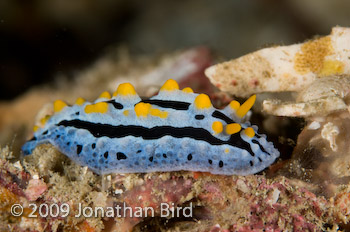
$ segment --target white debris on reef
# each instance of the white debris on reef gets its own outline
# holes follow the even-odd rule
[[[339,133],[339,128],[331,122],[328,122],[328,123],[324,125],[322,130],[321,133],[322,138],[328,140],[330,144],[330,146],[333,151],[337,151],[338,148],[335,139],[336,141],[336,138]]]
[[[228,92],[237,96],[246,97],[256,93],[267,92],[296,91],[300,91],[306,86],[312,83],[316,78],[336,74],[350,74],[350,66],[345,64],[349,62],[350,50],[350,29],[342,27],[334,27],[330,35],[301,43],[288,46],[278,46],[262,49],[233,60],[222,63],[209,67],[205,72],[213,84],[223,91]]]
[[[245,97],[253,94],[265,92],[298,92],[295,102],[283,102],[278,99],[265,100],[263,103],[263,110],[271,115],[299,117],[322,116],[340,110],[347,110],[348,106],[345,99],[348,95],[350,88],[350,67],[349,63],[350,51],[350,28],[340,27],[334,27],[330,35],[314,39],[300,44],[296,44],[288,46],[279,46],[262,49],[244,56],[237,59],[215,65],[206,69],[206,75],[210,78],[211,82],[221,90],[238,96]]]
[[[315,121],[313,121],[308,127],[309,130],[315,130],[319,129],[321,125],[320,124],[319,122]]]

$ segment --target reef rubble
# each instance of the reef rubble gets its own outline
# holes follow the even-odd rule
[[[274,98],[277,111],[268,110],[265,106],[265,111],[275,116],[255,112],[253,120],[258,118],[262,129],[274,137],[274,141],[290,140],[291,133],[299,135],[292,153],[280,148],[282,158],[266,170],[255,175],[243,176],[227,176],[196,172],[170,172],[164,173],[96,175],[86,167],[79,166],[48,144],[38,146],[31,156],[23,157],[13,147],[1,146],[0,155],[0,231],[84,231],[88,232],[107,231],[259,231],[333,231],[349,229],[350,209],[349,161],[347,144],[349,120],[347,89],[339,91],[332,91],[326,86],[346,86],[336,81],[345,78],[346,84],[350,68],[347,61],[339,60],[343,64],[326,62],[331,57],[344,53],[342,45],[342,36],[348,36],[345,28],[336,27],[330,36],[309,41],[303,44],[272,48],[264,51],[274,51],[283,56],[290,55],[286,50],[292,49],[304,68],[302,72],[290,71],[295,68],[291,59],[269,60],[269,66],[256,66],[253,75],[258,81],[249,76],[245,79],[226,80],[221,82],[212,77],[213,67],[207,72],[210,80],[220,89],[242,97],[252,94],[268,91],[296,91],[306,98],[299,98],[307,104],[313,101],[313,86],[322,84],[326,100],[336,99],[345,106],[337,109],[310,111],[303,107],[300,114],[291,113],[285,116],[302,117],[299,127],[302,131],[275,128],[281,121],[290,126],[290,118],[282,119],[277,112],[285,106],[279,98]],[[91,93],[102,74],[109,73],[97,88],[115,85],[125,77],[134,78],[136,88],[145,89],[144,95],[152,95],[158,82],[147,82],[150,76],[156,80],[167,78],[169,73],[182,69],[183,75],[179,77],[180,86],[192,83],[193,89],[208,93],[214,99],[213,103],[219,106],[233,99],[227,94],[215,91],[203,74],[204,69],[210,65],[212,59],[207,48],[197,48],[174,56],[158,62],[158,66],[145,65],[136,72],[127,72],[135,63],[119,63],[120,70],[124,70],[117,78],[113,78],[115,60],[105,58],[96,63],[92,69],[81,73],[75,80],[85,80],[84,85],[77,87],[79,95],[86,88],[88,98],[92,98]],[[323,57],[315,70],[310,67],[308,55],[319,49]],[[252,69],[253,62],[245,62],[241,69],[233,68],[223,68],[235,72],[228,75],[244,75]],[[18,122],[26,128],[16,131],[22,141],[29,134],[28,129],[33,123],[24,118]],[[13,132],[13,128],[7,127],[16,123],[7,115],[0,128],[7,133],[6,139]],[[92,216],[76,216],[82,208],[101,209]],[[240,63],[249,60],[262,61],[261,57],[257,59],[249,59],[261,51],[231,61]],[[24,207],[21,216],[14,216],[11,210],[16,203]],[[273,83],[287,77],[286,85],[274,85],[263,82],[268,77]],[[61,86],[64,90],[55,89],[54,95],[66,94],[67,83]],[[152,208],[147,212],[139,212],[130,216],[129,212],[147,208]],[[169,214],[162,215],[163,204],[168,206]],[[260,72],[259,67],[271,68],[270,72]],[[20,100],[13,102],[13,107],[18,104],[24,104]],[[6,114],[15,115],[19,111],[13,110]],[[43,107],[41,115],[51,110]],[[65,215],[66,209],[62,206],[69,207],[69,214]],[[246,86],[240,91],[235,90],[240,86]],[[301,49],[306,44],[311,48]],[[292,101],[293,106],[300,103]],[[279,65],[282,60],[284,69]],[[38,212],[41,205],[44,210]],[[219,64],[214,67],[225,67]],[[142,84],[148,83],[146,88]],[[118,208],[122,213],[118,215]]]

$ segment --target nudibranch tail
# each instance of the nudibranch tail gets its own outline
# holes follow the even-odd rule
[[[54,115],[43,118],[41,125],[36,126],[33,138],[21,147],[25,155],[31,154],[34,148],[40,144],[50,143],[74,161],[82,165],[87,166],[97,174],[118,173],[131,173],[184,170],[210,172],[214,174],[233,175],[231,174],[245,175],[259,172],[274,162],[279,153],[272,143],[267,141],[265,136],[258,133],[256,126],[251,126],[249,122],[241,122],[254,103],[256,97],[254,95],[241,105],[237,101],[233,101],[223,110],[214,108],[208,96],[204,94],[195,94],[191,88],[180,89],[176,81],[169,79],[161,88],[157,96],[142,100],[137,94],[133,86],[129,83],[121,84],[112,95],[104,91],[95,102],[88,102],[83,99],[78,98],[75,104],[70,106],[60,100],[54,102]]]

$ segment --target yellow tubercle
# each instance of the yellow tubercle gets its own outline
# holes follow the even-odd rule
[[[122,83],[124,84],[120,84],[117,89],[113,94],[113,96],[128,96],[137,95],[137,94],[133,85],[129,83]]]
[[[200,94],[195,98],[194,103],[195,107],[198,109],[207,109],[211,107],[212,105],[209,97],[207,96],[209,95],[204,94]]]
[[[108,109],[108,104],[105,102],[98,102],[98,103],[90,105],[86,105],[84,111],[89,114],[90,113],[106,113]]]
[[[254,96],[249,97],[239,108],[236,113],[238,117],[242,117],[241,118],[245,116],[247,112],[251,109],[254,104],[256,99],[256,95],[252,95]]]
[[[136,116],[139,117],[146,117],[149,115],[161,118],[167,118],[168,116],[168,112],[159,110],[160,109],[152,109],[152,105],[148,103],[145,103],[141,102],[137,104],[136,104],[134,108]]]
[[[185,87],[187,88],[182,89],[183,92],[188,93],[193,93],[194,91],[189,87]]]
[[[237,123],[233,123],[226,125],[226,126],[225,130],[227,134],[231,135],[236,133],[240,131],[241,129],[241,125]]]
[[[168,112],[159,110],[160,109],[152,109],[151,108],[150,113],[152,116],[156,116],[162,118],[167,118],[168,114]]]
[[[255,136],[255,132],[253,128],[249,127],[245,129],[244,132],[247,136],[251,138]]]
[[[39,126],[34,126],[33,129],[34,133],[35,132],[39,129]]]
[[[171,79],[169,79],[169,81],[168,79],[160,89],[160,91],[168,91],[179,90],[179,86],[177,82],[175,80]]]
[[[168,116],[168,112],[164,111],[161,111],[160,115],[158,116],[161,118],[167,118]]]
[[[54,112],[59,112],[64,108],[68,105],[67,104],[61,100],[56,100],[54,103]]]
[[[51,117],[50,115],[46,115],[46,116],[40,119],[40,122],[42,125],[46,124],[47,120]]]
[[[158,109],[152,109],[151,108],[150,113],[152,116],[156,116],[160,114],[161,111]]]
[[[231,101],[229,105],[230,105],[231,109],[235,110],[236,112],[240,107],[240,103],[238,101],[232,100],[234,101]]]
[[[139,102],[141,103],[136,104],[134,108],[135,112],[137,117],[147,117],[151,108],[151,104],[147,103]]]
[[[99,97],[99,98],[103,98],[110,99],[111,98],[111,94],[107,91],[105,91],[101,93]]]
[[[214,121],[212,124],[212,128],[216,134],[221,133],[223,130],[223,124],[219,121]]]
[[[129,110],[124,110],[123,112],[124,116],[129,116]]]
[[[85,103],[85,99],[84,99],[80,97],[78,98],[77,99],[75,102],[76,105],[80,105],[79,106],[84,104]]]
[[[225,149],[225,153],[229,153],[230,150],[227,148]]]

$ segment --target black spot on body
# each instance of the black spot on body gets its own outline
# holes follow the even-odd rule
[[[252,165],[253,167],[253,162],[252,161],[249,162],[251,167]]]
[[[153,157],[152,155],[149,159],[150,163],[151,162],[153,161]]]
[[[77,145],[77,155],[79,155],[82,151],[82,145]]]
[[[107,159],[109,154],[108,155],[108,151],[104,153],[104,158]]]
[[[191,158],[193,158],[191,153],[189,154],[188,154],[187,158],[189,161],[193,159]]]
[[[59,139],[60,137],[60,135],[56,135],[56,139]]]
[[[48,134],[48,130],[47,130],[42,133],[44,135]]]
[[[203,115],[195,115],[195,119],[200,120],[202,120],[206,117]]]
[[[167,156],[164,152],[163,157],[166,158],[167,158]]]
[[[220,160],[219,163],[219,167],[222,168],[224,164],[223,161]]]
[[[80,113],[81,112],[76,112],[75,115],[79,115]]]
[[[93,150],[94,148],[95,150],[96,145],[94,142],[91,146]]]
[[[117,152],[116,156],[117,154],[117,160],[127,159],[127,157],[124,153],[120,152]]]
[[[70,144],[70,142],[67,142],[66,145],[69,146]]]
[[[259,156],[258,158],[259,162],[262,162],[262,160]]]
[[[138,150],[137,153],[141,153],[142,151],[143,150]]]
[[[212,164],[214,162],[210,159],[208,160],[209,164]]]

